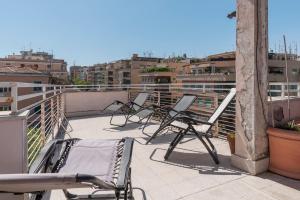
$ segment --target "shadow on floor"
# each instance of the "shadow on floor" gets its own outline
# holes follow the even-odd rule
[[[275,182],[297,190],[300,191],[300,181],[298,180],[293,179],[282,176],[271,172],[267,172],[257,176],[260,177],[260,178],[270,180]]]
[[[127,123],[127,125],[122,127],[118,127],[118,126],[107,128],[103,128],[103,130],[110,132],[118,132],[127,131],[135,129],[141,129],[142,125],[143,124],[135,123]]]
[[[148,145],[168,144],[173,140],[177,133],[167,130],[166,131],[157,135]],[[184,138],[180,143],[181,144],[183,144],[191,141],[196,139],[197,138],[193,135],[187,134]],[[151,135],[147,135],[149,137],[142,137],[140,138],[144,141],[139,141],[135,140],[140,144],[145,145],[146,142],[150,139]],[[145,135],[147,134],[143,134]]]
[[[149,157],[153,161],[169,165],[177,166],[199,171],[200,174],[223,175],[241,175],[245,173],[231,166],[230,161],[230,156],[223,155],[219,155],[220,164],[216,165],[208,153],[204,152],[196,151],[180,148],[175,148],[181,150],[180,152],[175,150],[173,151],[168,160],[164,160],[162,156],[166,153],[166,149],[156,148]]]

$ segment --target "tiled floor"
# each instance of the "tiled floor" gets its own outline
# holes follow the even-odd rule
[[[107,139],[129,137],[135,138],[134,150],[132,164],[132,173],[134,192],[134,196],[136,200],[141,200],[145,199],[150,200],[196,200],[200,199],[211,200],[251,200],[300,200],[300,181],[293,180],[276,175],[272,173],[265,173],[257,177],[251,176],[235,168],[230,165],[230,154],[227,142],[222,139],[212,139],[219,153],[220,165],[215,165],[205,149],[199,141],[193,137],[186,138],[175,150],[167,162],[163,158],[169,143],[174,136],[173,134],[169,133],[159,136],[152,144],[144,145],[149,136],[142,134],[140,127],[136,124],[130,124],[123,128],[119,128],[110,126],[108,117],[95,116],[87,118],[74,118],[69,121],[75,130],[71,134],[72,137],[86,138],[100,138]],[[51,199],[65,199],[61,191],[53,191],[51,194]],[[154,125],[145,130],[150,133],[158,127]],[[115,119],[122,122],[122,118]]]

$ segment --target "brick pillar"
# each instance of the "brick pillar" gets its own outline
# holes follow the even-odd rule
[[[268,0],[237,0],[237,30],[236,69],[236,85],[237,90],[236,103],[236,153],[232,157],[232,164],[237,167],[246,171],[254,175],[258,174],[267,170],[269,161],[268,156],[268,143],[266,131],[267,127],[267,88],[268,84],[267,80],[268,68]]]

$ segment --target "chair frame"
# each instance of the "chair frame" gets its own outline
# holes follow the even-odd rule
[[[111,125],[119,127],[123,127],[126,126],[127,122],[129,121],[130,117],[132,117],[133,116],[145,107],[143,105],[144,105],[147,99],[143,102],[143,104],[141,105],[140,105],[134,102],[134,99],[132,102],[130,99],[128,103],[124,103],[120,101],[117,100],[115,101],[111,104],[104,108],[104,111],[112,105],[122,105],[119,109],[111,113],[110,124]],[[122,124],[116,124],[111,121],[113,121],[113,117],[117,114],[117,111],[121,111],[125,118],[125,122]],[[137,95],[144,93],[148,94],[149,97],[150,93],[146,92],[141,92]],[[138,108],[136,111],[134,108],[134,106],[137,106]],[[140,120],[139,121],[139,122],[143,120],[144,119]]]
[[[154,133],[147,141],[146,144],[149,144],[160,132],[161,131],[167,127],[169,123],[173,121],[175,118],[181,114],[191,106],[192,106],[195,101],[197,100],[198,96],[199,95],[191,94],[183,94],[182,96],[176,103],[173,107],[167,106],[169,107],[167,107],[154,106],[155,111],[161,115],[163,117],[159,127]],[[182,111],[179,111],[174,109],[179,102],[185,97],[183,96],[193,96],[195,97],[193,101],[188,105],[186,109]],[[144,126],[142,131],[144,132],[144,130],[147,126],[149,121],[152,116],[151,114],[147,120],[145,125]],[[172,117],[169,113],[171,112],[175,112],[175,115],[173,116]]]
[[[99,181],[95,181],[95,176],[90,175],[78,174],[76,176],[76,182],[83,183],[87,183],[95,188],[100,191],[106,191],[113,190],[115,193],[115,195],[109,194],[98,194],[94,193],[85,195],[83,194],[75,194],[71,193],[66,189],[62,189],[67,199],[119,199],[121,198],[127,200],[133,198],[132,191],[131,170],[130,166],[132,154],[134,140],[131,138],[124,138],[119,140],[118,151],[116,158],[116,165],[118,168],[118,176],[115,184],[114,189],[104,184],[99,184]],[[69,151],[74,144],[81,139],[74,138],[73,139],[59,140],[53,140],[44,146],[39,155],[34,162],[30,168],[29,174],[20,174],[21,178],[31,174],[41,174],[49,172],[49,169],[54,174],[58,172],[62,164],[64,163],[68,156]],[[40,191],[36,192],[27,192],[32,194],[32,198],[36,199],[41,199],[45,193],[45,191]],[[57,152],[58,148],[62,148],[60,156],[58,157]],[[11,193],[13,192],[1,191],[0,187],[0,193]],[[3,180],[0,174],[0,182]],[[21,194],[16,192],[15,194]]]
[[[182,115],[175,118],[169,125],[179,129],[179,131],[175,137],[170,144],[168,149],[164,157],[166,161],[175,148],[186,135],[190,133],[194,134],[202,143],[209,153],[213,160],[216,164],[219,164],[219,161],[217,151],[210,139],[209,132],[210,134],[211,129],[228,107],[233,99],[235,95],[235,88],[234,88],[229,92],[234,94],[233,95],[220,113],[219,111],[217,118],[212,122],[197,119],[198,116],[199,118],[199,114],[191,111],[185,111],[181,113]],[[205,125],[209,125],[209,128],[204,132],[197,131],[194,126],[197,125],[201,125],[199,124]],[[176,120],[180,121],[188,126],[185,130],[181,127],[172,125],[171,123]],[[219,105],[219,106],[214,112],[211,116],[211,118],[214,114],[218,112],[220,107],[222,104]],[[229,96],[227,94],[227,96],[223,101]]]

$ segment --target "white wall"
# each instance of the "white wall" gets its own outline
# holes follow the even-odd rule
[[[64,93],[64,97],[65,103],[64,101],[66,114],[68,117],[77,116],[83,116],[97,114],[101,113],[102,110],[107,106],[117,100],[121,101],[125,103],[128,102],[128,92],[126,91],[108,91],[104,92],[70,92]]]
[[[0,174],[27,173],[27,142],[26,119],[28,112],[25,112],[15,116],[10,115],[4,112],[0,112],[0,158],[1,162],[0,167]],[[5,200],[9,199],[16,200],[24,199],[25,195],[0,194],[0,200]]]

